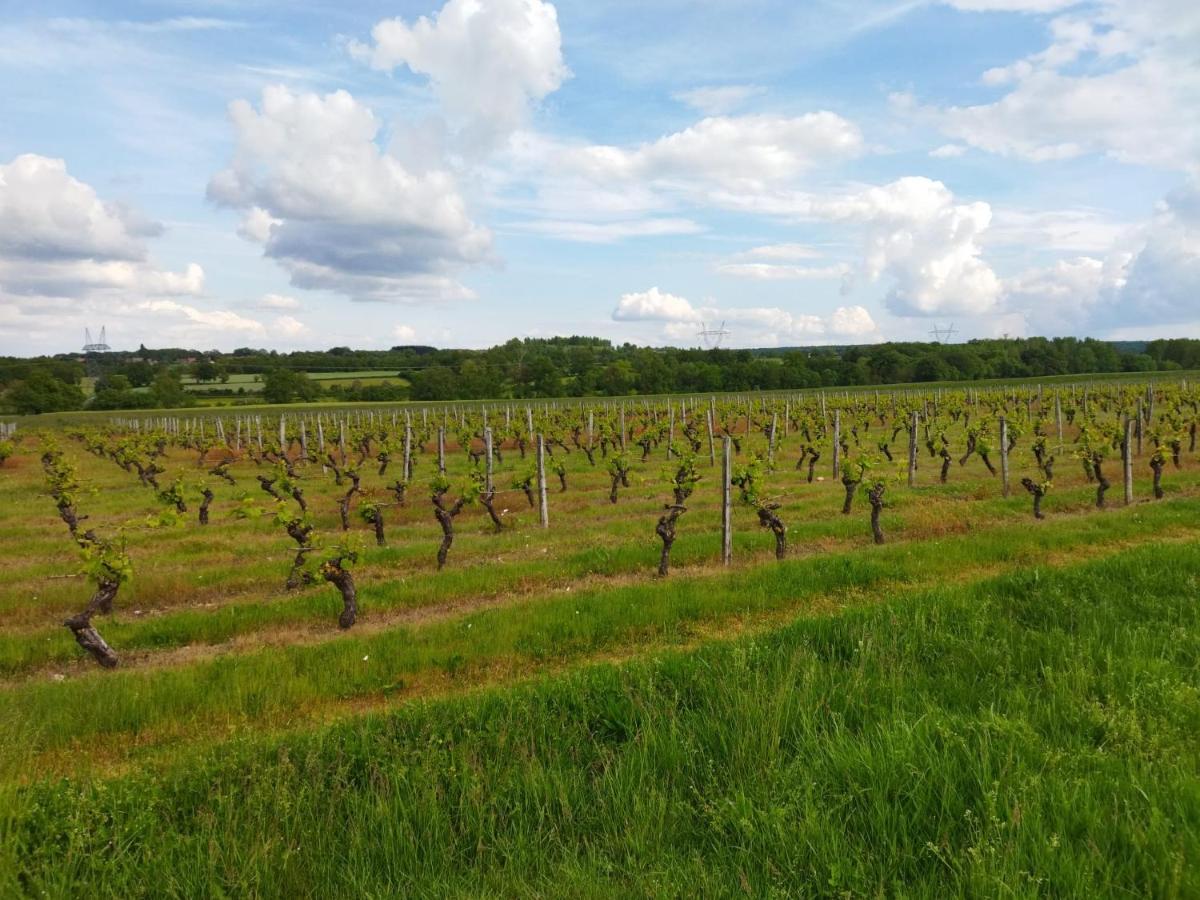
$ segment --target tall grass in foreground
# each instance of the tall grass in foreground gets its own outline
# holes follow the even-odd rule
[[[753,639],[722,642],[621,666],[595,666],[521,687],[417,705],[269,743],[249,740],[184,754],[168,773],[97,782],[43,782],[8,798],[0,890],[67,897],[85,885],[94,896],[607,896],[622,895],[1196,896],[1200,886],[1200,547],[1177,545],[1126,551],[1101,562],[1048,571],[1029,570],[970,585],[942,587],[886,604],[804,621]]]

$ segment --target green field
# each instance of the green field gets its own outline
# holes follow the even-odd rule
[[[276,471],[252,447],[196,450],[185,433],[163,437],[161,485],[180,477],[188,513],[166,525],[155,490],[88,445],[134,446],[121,430],[52,434],[78,476],[77,507],[99,533],[122,531],[135,574],[97,625],[122,659],[115,671],[96,668],[61,625],[89,596],[38,461],[46,439],[28,434],[0,471],[0,691],[0,895],[201,896],[1197,896],[1200,887],[1200,456],[1187,441],[1196,413],[1196,388],[1160,385],[1133,468],[1133,503],[1123,503],[1118,452],[1096,440],[1147,394],[1137,383],[1061,395],[1070,412],[1059,449],[1049,399],[1017,387],[973,398],[948,391],[874,403],[874,393],[828,396],[826,420],[814,394],[725,399],[713,406],[743,444],[737,466],[768,449],[763,425],[789,417],[764,480],[788,529],[784,561],[748,503],[733,507],[733,565],[721,565],[720,480],[700,428],[699,481],[679,521],[670,576],[658,579],[656,523],[670,499],[666,421],[701,421],[709,400],[628,405],[631,481],[611,504],[606,450],[593,467],[568,434],[591,417],[611,440],[614,406],[535,410],[538,431],[556,437],[567,490],[549,473],[548,530],[519,488],[533,461],[518,448],[525,410],[489,411],[503,455],[496,463],[498,533],[476,503],[460,513],[446,569],[436,569],[439,531],[428,495],[437,465],[435,426],[446,422],[450,497],[462,490],[473,464],[460,444],[482,427],[479,408],[410,408],[419,447],[405,505],[383,506],[385,547],[355,513],[359,621],[347,632],[336,627],[341,600],[329,583],[283,590],[295,546],[270,515],[239,519],[236,511],[274,504],[255,479]],[[349,421],[351,466],[371,434],[355,504],[395,501],[388,487],[402,472],[390,417]],[[869,481],[885,483],[884,544],[873,544],[864,491],[844,516],[827,425],[839,408],[848,466],[870,459]],[[321,549],[342,539],[333,472],[294,460]],[[915,488],[903,478],[908,408],[922,410],[954,450],[947,480],[921,440]],[[960,465],[970,422],[993,463],[999,413],[1015,435],[1009,498],[976,453]],[[1031,449],[1038,421],[1057,460],[1039,522],[1018,479],[1043,479]],[[1153,439],[1180,436],[1179,466],[1165,465],[1159,502],[1151,494]],[[1112,487],[1102,510],[1077,454],[1101,452]],[[216,493],[207,527],[195,521],[201,481]],[[795,461],[808,443],[822,451],[812,483]],[[223,453],[232,456],[233,487],[206,474]]]
[[[387,383],[406,387],[410,382],[394,370],[372,370],[308,372],[307,377],[325,387],[339,386],[348,387],[357,384],[365,386]],[[182,383],[186,390],[198,393],[221,392],[230,391],[250,394],[263,392],[263,375],[248,373],[230,373],[225,381],[218,380],[201,382],[189,377],[182,378]]]

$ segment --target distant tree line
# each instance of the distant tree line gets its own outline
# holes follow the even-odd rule
[[[632,395],[863,386],[916,382],[953,381],[1098,373],[1167,371],[1200,368],[1200,340],[1176,339],[1141,342],[1111,342],[1076,338],[977,340],[960,344],[892,343],[859,346],[746,350],[651,348],[575,336],[546,339],[514,339],[486,350],[446,350],[423,346],[398,346],[382,352],[344,348],[286,353],[244,347],[229,353],[174,348],[32,359],[0,358],[0,411],[22,414],[80,409],[168,408],[195,404],[196,396],[183,387],[185,376],[224,402],[287,402],[329,399],[349,402]],[[323,387],[309,372],[394,372],[395,379]],[[263,383],[259,394],[227,386],[231,376],[253,374]],[[95,378],[90,399],[83,390],[85,377]]]

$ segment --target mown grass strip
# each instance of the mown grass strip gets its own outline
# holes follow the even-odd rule
[[[316,707],[403,692],[420,672],[463,673],[514,657],[537,663],[559,662],[623,646],[686,639],[696,623],[783,610],[802,610],[819,599],[850,592],[859,598],[882,585],[929,584],[982,572],[989,564],[1022,565],[1070,554],[1073,548],[1114,545],[1175,527],[1187,535],[1197,519],[1200,501],[1181,501],[1062,521],[1039,529],[1023,528],[994,532],[985,537],[881,546],[854,553],[820,556],[700,579],[653,580],[612,589],[589,589],[545,598],[512,608],[496,608],[422,626],[359,636],[350,634],[319,644],[268,647],[168,669],[103,673],[65,682],[29,681],[9,687],[2,696],[38,751],[102,741],[110,753],[132,735],[142,744],[187,739],[189,730],[222,723],[231,729],[298,724]]]
[[[1200,605],[1200,549],[1192,544],[1140,548],[1067,569],[1021,571],[968,586],[948,585],[887,603],[811,619],[765,634],[617,666],[594,666],[515,689],[423,703],[281,740],[249,739],[181,754],[169,772],[103,781],[54,781],[5,794],[2,877],[12,891],[63,896],[83,884],[102,896],[418,896],[809,895],[1185,897],[1200,888]]]

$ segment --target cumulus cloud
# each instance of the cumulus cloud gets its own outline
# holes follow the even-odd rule
[[[851,268],[843,262],[823,265],[799,264],[822,258],[823,254],[811,247],[797,243],[781,243],[751,248],[715,265],[715,271],[720,274],[757,280],[806,280],[847,279],[851,273]]]
[[[236,312],[205,307],[203,298],[205,278],[202,268],[193,262],[177,273],[156,266],[145,241],[162,233],[161,226],[126,206],[102,200],[91,186],[69,175],[64,161],[26,153],[0,169],[0,336],[19,342],[23,352],[62,352],[64,333],[77,332],[81,343],[84,328],[105,325],[114,347],[151,341],[184,346],[208,346],[235,337],[263,337],[269,332],[261,322]]]
[[[6,165],[0,165],[0,258],[55,262],[80,260],[142,262],[148,254],[142,238],[159,234],[161,227],[145,221],[123,206],[102,202],[91,187],[68,175],[64,160],[23,153]]]
[[[85,317],[91,317],[91,324],[119,316],[136,305],[154,314],[177,302],[165,298],[201,295],[204,287],[204,271],[194,262],[178,273],[157,267],[150,258],[145,239],[159,235],[163,228],[135,211],[116,203],[102,201],[91,186],[69,175],[64,161],[27,153],[0,167],[0,305],[8,310],[3,330],[35,341],[48,332],[78,325],[81,331]]]
[[[705,321],[721,321],[738,328],[740,339],[744,342],[774,345],[819,337],[867,339],[878,335],[877,327],[869,312],[862,306],[840,307],[828,316],[796,313],[777,307],[728,307],[706,306],[697,308],[686,298],[661,291],[655,286],[646,291],[624,294],[620,298],[612,316],[615,321],[661,323],[663,336],[673,341],[695,342],[698,329]]]
[[[797,202],[792,185],[805,176],[862,154],[864,138],[855,124],[834,113],[823,111],[792,117],[772,115],[710,116],[684,129],[647,142],[621,146],[562,141],[526,132],[514,135],[501,156],[506,174],[499,181],[498,192],[516,208],[524,208],[532,218],[593,225],[560,230],[558,237],[589,241],[658,234],[675,234],[693,230],[692,222],[678,212],[684,208],[722,208],[765,214],[794,214]],[[789,194],[786,205],[779,194]]]
[[[452,174],[442,171],[411,172],[376,144],[379,125],[373,113],[344,90],[322,96],[277,86],[264,89],[260,110],[240,99],[229,106],[238,144],[231,165],[211,178],[207,194],[217,204],[245,211],[240,234],[263,244],[265,255],[281,264],[297,287],[330,290],[358,300],[426,301],[474,296],[452,276],[460,268],[489,258],[492,235],[471,220]]]
[[[427,77],[447,116],[462,125],[468,136],[486,142],[515,130],[526,120],[530,106],[556,90],[570,74],[562,58],[561,39],[555,6],[541,0],[449,0],[433,19],[421,17],[411,24],[400,17],[381,21],[372,30],[372,43],[350,42],[350,54],[379,70],[390,71],[400,66]]]
[[[685,298],[661,291],[655,286],[646,291],[622,294],[613,313],[614,321],[639,321],[700,322],[700,315]]]
[[[928,152],[930,157],[941,159],[956,158],[964,155],[967,149],[963,144],[944,144]]]
[[[300,301],[291,296],[272,293],[264,294],[259,303],[259,306],[266,309],[285,310],[296,310],[301,308]]]
[[[708,117],[683,130],[632,148],[600,145],[575,148],[562,155],[564,163],[580,174],[598,180],[666,180],[752,189],[793,179],[818,164],[857,156],[863,151],[863,137],[857,126],[833,112],[823,111],[792,117],[761,115]]]
[[[1053,332],[1107,331],[1150,323],[1162,326],[1195,321],[1197,306],[1197,290],[1200,285],[1200,183],[1193,181],[1169,193],[1146,224],[1129,230],[1102,257],[1080,256],[1024,272],[1005,282],[1006,304],[1011,311],[1021,315],[1034,331]]]
[[[1036,161],[1061,160],[1088,154],[1105,154],[1121,161],[1194,171],[1200,163],[1200,70],[1194,50],[1200,43],[1200,6],[1190,0],[1102,0],[1056,16],[1049,22],[1050,41],[1043,51],[982,73],[983,84],[1007,91],[994,102],[966,106],[922,107],[909,95],[895,97],[898,105],[922,115],[951,137],[984,151]],[[956,3],[961,8],[1047,12],[1069,4],[989,0]]]
[[[1145,230],[1143,245],[1129,264],[1119,300],[1120,308],[1116,317],[1125,321],[1174,323],[1194,319],[1200,304],[1200,179],[1168,194]]]
[[[1000,295],[1000,280],[982,257],[980,239],[991,222],[991,207],[985,202],[960,203],[943,183],[922,177],[905,177],[888,184],[837,197],[812,199],[809,213],[822,219],[862,224],[866,234],[864,272],[871,281],[887,275],[893,283],[885,301],[897,315],[930,316],[950,313],[979,314],[993,310]]]
[[[302,337],[310,332],[309,326],[292,316],[286,315],[276,317],[273,321],[272,329],[275,333],[287,338],[292,339]]]
[[[160,299],[144,301],[136,305],[135,309],[156,313],[175,314],[188,322],[214,332],[224,333],[233,332],[245,334],[265,334],[267,328],[260,322],[228,310],[205,310],[172,300]]]
[[[764,93],[764,88],[754,85],[728,85],[703,87],[675,93],[671,96],[706,115],[719,115],[727,113],[740,106],[750,98]]]
[[[402,324],[397,324],[392,331],[392,336],[401,341],[410,343],[416,340],[417,336],[416,329],[411,326]]]

